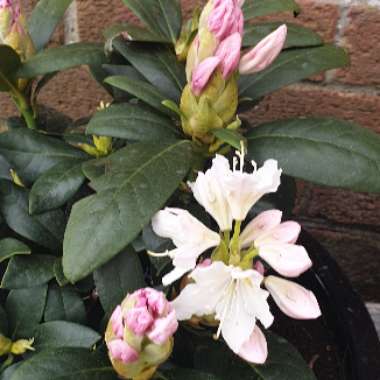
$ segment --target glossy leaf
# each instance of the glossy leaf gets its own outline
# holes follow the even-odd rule
[[[17,81],[17,77],[16,73],[21,64],[20,56],[10,47],[6,45],[0,45],[0,54],[1,58],[0,63],[0,91],[10,91]]]
[[[72,198],[84,182],[85,178],[82,172],[81,167],[82,162],[79,160],[71,161],[62,162],[54,166],[39,177],[32,187],[29,196],[29,210],[31,214],[43,212],[63,206],[66,202]]]
[[[73,0],[40,0],[34,8],[29,20],[28,21],[28,30],[31,36],[37,50],[41,50],[49,41],[58,24],[63,17],[66,10]]]
[[[44,284],[46,283],[54,277],[53,266],[56,259],[55,257],[47,255],[31,255],[26,257],[20,256],[13,257],[9,262],[1,283],[1,287],[7,289],[17,289],[28,288]]]
[[[18,186],[8,181],[0,180],[0,209],[8,226],[20,235],[45,247],[55,250],[61,246],[65,223],[65,216],[61,210],[56,210],[37,215],[30,216],[28,209],[28,202],[29,192],[25,189]]]
[[[331,119],[290,119],[261,125],[251,131],[248,136],[248,157],[260,163],[269,158],[277,159],[284,172],[289,175],[323,185],[341,187],[364,192],[380,192],[380,137],[374,133],[348,122]]]
[[[62,262],[61,258],[58,258],[54,264],[53,271],[54,271],[54,275],[58,284],[62,287],[67,285],[69,282],[65,277],[63,271]]]
[[[163,113],[167,114],[172,115],[172,112],[167,109],[167,108],[161,104],[165,100],[165,96],[158,91],[155,87],[150,84],[143,81],[131,79],[126,76],[110,76],[104,82],[125,91],[146,103],[147,104],[152,107]]]
[[[181,8],[178,0],[122,0],[132,11],[147,27],[150,31],[158,34],[175,44],[180,32],[182,20]]]
[[[54,321],[67,321],[82,324],[86,323],[86,313],[84,304],[77,291],[71,286],[59,287],[55,284],[50,284],[47,297],[46,307],[44,313],[44,318],[45,322]]]
[[[20,241],[13,238],[7,238],[0,240],[0,263],[16,255],[29,255],[31,252],[30,248],[27,245]]]
[[[101,267],[94,272],[94,279],[96,287],[101,303],[106,314],[110,314],[117,305],[121,303],[127,294],[146,286],[143,269],[137,253],[130,248],[120,253],[106,264]]]
[[[17,338],[29,338],[33,337],[34,330],[41,320],[46,302],[47,289],[47,285],[43,285],[36,287],[23,289],[11,290],[6,301],[5,307],[10,325],[10,332],[12,333],[12,337]]]
[[[154,213],[160,209],[175,190],[190,168],[192,154],[191,145],[188,141],[182,140],[169,145],[151,144],[135,144],[131,147],[127,147],[116,153],[119,160],[113,169],[108,171],[103,177],[98,178],[98,183],[96,187],[98,194],[83,199],[74,205],[66,230],[64,243],[63,266],[65,276],[72,282],[80,280],[97,268],[107,262],[128,245],[148,222]]]
[[[302,26],[290,23],[286,23],[287,27],[287,35],[286,42],[284,46],[285,49],[290,48],[301,47],[318,46],[323,44],[323,40],[318,34],[311,30]],[[246,47],[254,46],[281,25],[284,23],[280,22],[269,22],[271,23],[252,24],[246,25],[245,29],[244,29],[243,46]]]
[[[80,150],[74,148],[63,141],[44,135],[41,133],[23,128],[19,128],[0,134],[0,155],[4,156],[23,181],[29,182],[33,182],[42,174],[57,164],[67,160],[76,161],[79,159],[83,159],[88,157],[85,153]]]
[[[155,87],[166,97],[174,101],[179,102],[181,94],[186,82],[185,75],[185,70],[183,64],[178,61],[174,53],[166,47],[159,47],[153,46],[146,48],[144,44],[133,44],[125,42],[123,39],[118,38],[113,43],[114,47]]]
[[[46,49],[35,55],[22,64],[17,74],[21,77],[26,78],[32,78],[39,75],[43,75],[54,72],[66,70],[81,65],[91,65],[98,66],[106,63],[106,58],[101,44],[91,43],[84,43],[80,42],[62,46]]]
[[[298,13],[300,12],[300,8],[298,4],[293,0],[246,0],[243,7],[243,11],[245,20],[251,19],[255,17],[267,15],[275,13],[283,12],[290,11],[288,12]]]
[[[287,85],[294,83],[307,78],[313,75],[330,69],[342,67],[349,63],[348,54],[342,49],[329,44],[321,47],[297,49],[285,51],[275,60],[273,64],[263,71],[252,75],[241,76],[239,83],[239,95],[243,98],[257,99]]]
[[[136,141],[155,141],[163,139],[172,138],[178,133],[172,121],[161,114],[158,114],[145,107],[129,104],[113,105],[103,110],[97,112],[90,121],[86,129],[86,133],[119,138]]]
[[[65,380],[116,380],[117,378],[106,356],[83,348],[75,348],[63,347],[43,351],[35,355],[28,360],[23,362],[16,370],[13,374],[11,380],[50,380],[54,379]]]
[[[16,369],[20,366],[22,362],[21,361],[16,363],[8,367],[2,372],[1,372],[0,376],[0,380],[11,380],[11,378]]]
[[[37,351],[61,347],[74,347],[91,348],[101,337],[97,332],[85,326],[70,322],[64,321],[52,321],[40,325],[36,328],[34,338],[35,336],[34,347]]]
[[[269,355],[265,365],[252,365],[260,380],[317,380],[311,369],[308,366],[298,351],[288,342],[283,338],[271,333],[267,332],[266,336],[268,343],[268,349]]]

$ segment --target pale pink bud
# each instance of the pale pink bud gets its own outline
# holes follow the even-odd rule
[[[239,70],[241,74],[250,74],[261,71],[268,67],[277,57],[280,53],[285,43],[287,34],[287,29],[286,25],[282,25],[277,29],[262,40],[256,45],[253,49],[243,56],[240,62]]]
[[[270,276],[265,279],[265,285],[279,308],[287,315],[296,319],[316,319],[322,314],[317,299],[313,293],[296,283],[274,276]]]
[[[234,33],[222,41],[217,49],[215,56],[219,57],[222,72],[224,79],[227,79],[236,69],[239,63],[240,57],[240,53],[242,41],[242,36],[238,33]]]
[[[210,78],[219,64],[221,60],[217,57],[213,56],[206,59],[196,66],[192,74],[191,86],[192,90],[195,95],[199,96],[202,91],[207,84]]]
[[[135,334],[139,336],[144,335],[146,331],[150,328],[153,322],[153,318],[149,312],[146,306],[140,306],[142,307],[137,307],[130,310],[126,313],[126,324],[131,331]]]
[[[211,12],[208,19],[208,28],[220,41],[228,36],[230,33],[234,23],[236,20],[236,16],[235,11],[236,5],[233,0],[221,0],[219,1],[215,1],[213,10]]]
[[[113,359],[118,360],[126,364],[134,362],[138,359],[139,355],[137,351],[135,350],[124,341],[121,339],[116,339],[107,343],[107,346],[110,354]]]
[[[119,338],[123,338],[124,332],[124,328],[122,312],[121,306],[117,306],[110,318],[112,325],[112,329],[115,335]]]
[[[252,363],[258,364],[262,364],[266,361],[268,354],[267,342],[265,337],[260,328],[256,325],[248,341],[243,344],[240,350],[238,355],[245,360]]]
[[[147,335],[149,339],[155,343],[160,345],[164,343],[174,334],[178,327],[178,322],[176,318],[175,310],[171,310],[166,317],[159,318],[155,320],[151,329]]]

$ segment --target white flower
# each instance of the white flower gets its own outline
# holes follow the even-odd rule
[[[177,248],[162,254],[158,254],[150,253],[154,256],[169,256],[173,261],[174,269],[163,278],[163,284],[167,285],[173,282],[195,267],[198,257],[209,248],[217,246],[220,242],[220,236],[216,233],[208,228],[197,219],[191,215],[188,211],[177,208],[167,208],[158,212],[152,219],[152,226],[155,233],[161,237],[170,238]]]
[[[297,277],[311,267],[312,263],[308,254],[303,246],[294,244],[297,239],[301,229],[298,223],[291,221],[281,223],[282,212],[278,210],[269,210],[261,213],[248,224],[240,236],[240,241],[242,248],[246,248],[253,244],[258,250],[258,255],[262,258],[274,269],[279,273],[288,277]]]
[[[268,292],[259,287],[264,277],[255,270],[243,270],[238,267],[228,266],[221,262],[217,261],[206,267],[198,267],[189,275],[195,282],[186,286],[179,295],[172,303],[178,319],[183,320],[190,319],[193,315],[202,316],[215,314],[215,319],[220,321],[217,337],[221,333],[229,347],[238,355],[245,342],[249,341],[258,319],[266,329],[274,322],[267,302]]]
[[[217,154],[213,161],[211,168],[205,172],[207,173],[199,172],[196,181],[192,183],[188,183],[196,199],[215,220],[218,224],[221,231],[226,231],[231,230],[233,218],[232,219],[231,210],[226,195],[225,190],[223,187],[223,179],[230,171],[228,160]]]

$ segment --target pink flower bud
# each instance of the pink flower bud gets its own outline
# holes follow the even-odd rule
[[[241,74],[250,74],[261,71],[268,67],[277,57],[280,53],[285,43],[287,34],[287,29],[286,25],[282,25],[277,29],[262,40],[256,45],[253,49],[243,56],[240,62],[239,70]]]
[[[147,335],[149,339],[155,343],[160,345],[164,343],[174,334],[178,327],[178,322],[176,318],[175,311],[173,310],[165,317],[156,319],[154,322],[152,327],[150,331]]]
[[[126,317],[126,324],[131,331],[135,334],[139,336],[143,336],[148,329],[150,328],[154,320],[146,306],[138,307],[132,309],[127,312]]]
[[[110,320],[112,325],[112,329],[115,335],[119,338],[123,338],[124,332],[124,325],[121,307],[117,306],[112,315]]]
[[[223,76],[225,80],[234,72],[239,64],[241,46],[242,42],[242,38],[240,34],[236,32],[225,39],[221,42],[215,54],[215,56],[219,58]]]
[[[206,59],[196,66],[192,74],[191,85],[192,90],[195,95],[199,96],[202,91],[207,84],[211,76],[219,64],[221,60],[217,57],[213,56]]]
[[[304,288],[298,284],[275,276],[270,276],[265,279],[265,285],[279,308],[287,315],[296,319],[316,319],[322,314],[317,300],[314,294],[310,291]]]
[[[111,340],[113,341],[107,343],[107,346],[112,357],[113,358],[122,362],[125,364],[128,364],[134,362],[138,359],[139,355],[138,352],[131,347],[124,341],[121,339],[117,339],[115,340]]]
[[[233,0],[220,0],[214,2],[214,7],[209,16],[208,21],[208,28],[220,41],[228,36],[234,24],[236,15],[235,11],[236,5]]]
[[[245,360],[252,363],[258,364],[262,364],[266,361],[268,354],[267,342],[265,337],[260,328],[256,325],[248,341],[243,344],[240,350],[238,355]]]

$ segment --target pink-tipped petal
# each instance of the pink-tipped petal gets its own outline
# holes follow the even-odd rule
[[[265,279],[265,285],[279,308],[287,315],[296,319],[316,319],[322,314],[317,299],[313,293],[296,283],[274,276],[270,276]]]
[[[260,257],[266,261],[270,266],[280,274],[286,277],[297,277],[312,267],[312,262],[307,252],[303,246],[277,242],[272,243],[264,244],[258,247]]]
[[[118,360],[124,363],[124,364],[128,364],[134,362],[138,359],[139,355],[138,352],[121,339],[117,339],[110,342],[109,341],[107,345],[110,354],[113,359]]]
[[[145,305],[140,307],[136,307],[128,311],[126,315],[126,324],[131,331],[135,334],[139,336],[144,335],[146,331],[150,328],[154,320],[152,316]]]
[[[242,58],[240,62],[239,70],[241,74],[250,74],[261,71],[268,67],[277,57],[280,53],[285,43],[287,34],[287,29],[286,25],[282,25],[277,29],[262,40],[251,50],[246,54]]]
[[[274,228],[280,225],[282,216],[282,212],[278,210],[268,210],[261,213],[252,220],[245,228],[242,233],[240,237],[240,242],[243,247],[247,247],[253,243],[259,236],[264,234],[268,232]]]
[[[242,42],[242,38],[240,34],[236,32],[225,39],[221,43],[215,53],[215,55],[220,59],[220,63],[223,77],[226,79],[235,71],[239,63],[241,46]]]
[[[233,0],[223,0],[215,2],[214,7],[208,18],[208,28],[218,39],[220,41],[227,37],[231,33],[231,29],[235,21],[235,13],[236,5]]]
[[[152,328],[147,335],[150,340],[157,344],[163,344],[174,334],[178,327],[178,323],[174,309],[165,317],[159,318],[154,321]]]
[[[252,363],[258,364],[262,364],[266,361],[268,354],[267,342],[265,337],[260,328],[256,325],[248,341],[243,344],[240,350],[238,355],[245,360]]]
[[[292,221],[287,221],[274,228],[272,232],[272,238],[278,241],[280,241],[284,243],[289,243],[293,244],[296,242],[301,231],[301,227],[299,223]]]
[[[193,72],[191,82],[191,88],[195,95],[199,96],[202,91],[207,84],[210,78],[219,64],[220,64],[220,58],[213,56],[208,58],[207,58],[201,62],[198,66],[196,66]]]

